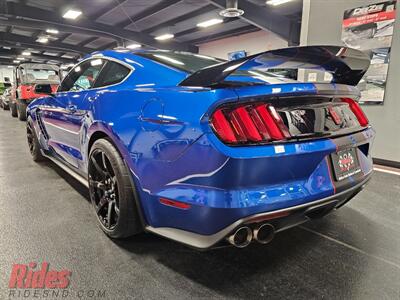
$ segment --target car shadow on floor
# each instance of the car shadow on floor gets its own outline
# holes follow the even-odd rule
[[[214,295],[252,299],[261,297],[278,298],[282,299],[295,297],[299,299],[320,298],[324,297],[335,298],[339,297],[338,288],[343,298],[351,295],[353,286],[346,283],[351,282],[356,285],[366,266],[358,261],[366,261],[365,257],[361,258],[341,245],[298,227],[279,233],[269,245],[262,245],[254,243],[243,249],[228,247],[213,249],[206,251],[200,251],[166,239],[150,234],[140,234],[133,237],[121,240],[111,241],[129,254],[130,259],[124,263],[133,265],[138,264],[159,281],[179,289],[186,285],[193,289],[205,290]],[[88,189],[50,161],[46,167],[51,168],[88,201],[90,201]],[[321,232],[331,232],[338,229],[334,223],[340,216],[327,215],[323,220],[315,221],[310,227]],[[346,218],[352,218],[363,224],[369,222],[356,211],[345,206],[341,211],[346,211]],[[351,228],[342,226],[340,235],[345,236],[350,240],[357,240],[361,236]],[[354,263],[358,263],[356,270],[351,267]]]
[[[301,293],[301,297],[308,298],[334,297],[338,287],[342,289],[340,293],[344,295],[350,295],[352,287],[345,282],[356,282],[364,268],[364,264],[358,264],[357,273],[346,265],[354,265],[354,253],[350,253],[342,246],[297,227],[278,234],[274,240],[268,245],[262,245],[254,243],[243,249],[228,247],[201,252],[172,241],[148,234],[144,234],[123,240],[113,242],[130,253],[135,261],[151,272],[154,267],[154,263],[161,264],[166,268],[183,277],[225,297],[255,298],[266,296],[273,298],[286,298]],[[164,277],[160,272],[160,280],[169,281],[167,271]],[[329,221],[327,221],[321,230],[329,230]],[[351,238],[353,232],[344,233]]]

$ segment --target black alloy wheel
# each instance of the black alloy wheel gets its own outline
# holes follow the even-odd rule
[[[110,160],[105,152],[97,148],[92,154],[90,158],[90,167],[89,180],[91,197],[99,220],[106,229],[111,230],[116,226],[120,212],[119,205],[118,188],[115,173],[111,165]]]
[[[88,170],[89,189],[91,201],[96,213],[101,228],[106,234],[112,238],[122,238],[134,235],[143,231],[143,226],[138,211],[137,200],[133,185],[130,179],[130,175],[121,156],[109,139],[100,139],[95,142],[91,148],[89,157]]]
[[[29,150],[32,156],[33,160],[37,162],[42,161],[46,158],[41,153],[39,142],[36,135],[31,118],[29,118],[26,124],[27,141],[28,143]]]

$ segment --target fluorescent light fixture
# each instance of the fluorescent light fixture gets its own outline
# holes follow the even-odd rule
[[[6,67],[8,68],[12,68],[14,67],[10,65],[8,66]]]
[[[52,34],[57,34],[60,32],[56,29],[50,29],[52,28],[48,29],[47,28],[46,32]]]
[[[203,27],[201,28],[209,27],[214,25],[219,24],[223,22],[223,19],[219,19],[216,18],[212,19],[211,19],[197,24],[197,27]]]
[[[17,60],[25,60],[25,58],[23,57],[18,57]]]
[[[93,60],[90,62],[91,66],[97,66],[102,64],[103,63],[101,59],[97,59]]]
[[[128,49],[134,49],[139,48],[143,45],[139,44],[130,44],[125,47]]]
[[[74,68],[75,73],[76,72],[80,72],[81,71],[81,67],[79,66],[78,66]]]
[[[20,63],[20,60],[13,60],[14,63]]]
[[[289,2],[293,1],[291,0],[267,0],[266,3],[266,4],[274,6],[276,6]]]
[[[158,54],[154,54],[154,56],[163,60],[170,62],[174,64],[181,65],[185,65],[184,63],[180,61],[167,56],[162,55]]]
[[[28,51],[24,51],[23,50],[22,55],[26,56],[30,56],[31,54],[32,53]]]
[[[36,41],[40,43],[47,43],[49,41],[47,37],[39,37]]]
[[[80,16],[82,13],[81,11],[77,10],[69,9],[63,16],[63,18],[69,19],[73,19],[73,20]]]
[[[7,50],[11,50],[11,47],[3,46],[2,48]]]
[[[162,34],[164,35],[156,36],[155,39],[158,40],[167,40],[172,38],[175,36],[172,34]]]

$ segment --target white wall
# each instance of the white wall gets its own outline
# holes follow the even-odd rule
[[[384,103],[383,105],[365,105],[362,107],[377,132],[372,154],[374,158],[400,162],[400,84],[399,84],[400,72],[400,3],[398,3],[396,20],[395,24],[387,82]],[[341,37],[343,13],[347,9],[353,8],[364,5],[381,2],[378,0],[337,0],[333,1],[321,0],[303,0],[303,13],[301,35],[301,45],[321,45],[326,44],[335,45],[344,45],[341,41]]]
[[[7,66],[1,66],[0,64],[0,82],[4,82],[4,77],[9,77],[12,82],[12,75],[13,77],[12,70],[11,68],[7,68]]]
[[[273,49],[284,48],[288,46],[288,42],[275,34],[271,32],[263,31],[258,31],[249,33],[210,42],[199,44],[199,54],[207,55],[224,59],[228,58],[227,54],[231,52],[243,50],[247,51],[247,55],[249,55]]]

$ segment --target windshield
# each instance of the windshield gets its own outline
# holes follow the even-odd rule
[[[23,81],[29,82],[42,81],[50,81],[59,82],[60,78],[59,80],[58,72],[54,70],[42,69],[28,69],[22,68]]]
[[[189,73],[193,73],[201,69],[221,63],[226,62],[226,60],[218,59],[213,57],[185,52],[155,51],[149,51],[147,52],[139,52],[135,54],[148,58],[163,64]],[[267,71],[237,70],[225,79],[225,81],[239,81],[244,82],[267,83],[274,84],[281,83],[296,82],[297,78],[297,70],[275,69],[270,69]]]

